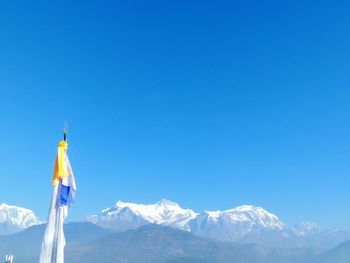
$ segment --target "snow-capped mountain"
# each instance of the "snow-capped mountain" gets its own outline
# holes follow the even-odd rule
[[[188,222],[198,216],[195,212],[189,209],[183,209],[178,204],[168,200],[164,199],[154,204],[146,205],[133,203],[129,203],[118,201],[114,207],[102,210],[99,214],[87,217],[86,221],[94,223],[105,228],[113,229],[118,231],[122,231],[136,228],[143,225],[150,224],[157,224],[170,226],[179,229],[189,231]]]
[[[255,235],[264,232],[280,231],[284,228],[284,224],[279,220],[277,216],[264,210],[263,208],[246,205],[223,211],[205,211],[199,214],[189,209],[183,209],[177,203],[164,199],[156,203],[148,205],[132,203],[127,203],[118,201],[114,207],[105,209],[95,215],[87,217],[85,220],[96,224],[102,227],[119,231],[123,231],[136,228],[148,224],[155,224],[171,226],[175,228],[192,232],[197,235],[225,241],[235,241],[249,235]]]
[[[0,204],[0,235],[10,234],[13,233],[18,232],[27,228],[34,225],[43,223],[37,217],[32,210],[16,206],[9,205],[2,203],[4,204]]]
[[[256,234],[268,231],[280,231],[285,227],[282,221],[275,215],[266,211],[263,208],[246,205],[223,211],[205,211],[202,213],[189,223],[189,227],[194,234],[221,240],[230,241],[235,241],[249,234]]]
[[[304,221],[300,222],[293,227],[291,231],[292,231],[294,235],[299,236],[304,236],[311,235],[317,233],[321,231],[321,229],[317,224],[312,222],[311,222]]]
[[[310,222],[302,222],[292,227],[287,226],[275,215],[262,208],[249,205],[238,206],[232,209],[221,211],[205,211],[201,213],[197,213],[190,209],[183,209],[177,203],[164,199],[156,203],[148,205],[132,203],[128,203],[119,201],[113,207],[105,209],[95,215],[87,217],[86,220],[99,226],[118,231],[123,231],[137,228],[144,225],[151,224],[165,225],[191,232],[195,235],[222,241],[234,241],[242,243],[255,243],[273,247],[312,247],[327,248],[344,241],[350,238],[350,232],[337,229],[322,229],[315,224]]]
[[[205,211],[199,214],[190,209],[183,209],[177,203],[164,199],[156,203],[148,205],[118,201],[114,207],[105,209],[98,214],[87,217],[87,221],[91,222],[103,227],[120,231],[131,229],[150,223],[170,226],[180,229],[190,231],[198,235],[212,237],[225,240],[235,240],[242,237],[248,233],[260,230],[280,230],[284,228],[284,224],[279,220],[277,216],[264,210],[263,208],[246,205],[223,211]]]

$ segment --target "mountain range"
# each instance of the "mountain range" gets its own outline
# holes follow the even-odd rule
[[[166,226],[183,231],[190,232],[196,236],[212,239],[212,240],[234,242],[245,244],[249,244],[253,243],[265,246],[284,248],[303,248],[310,247],[322,249],[328,249],[348,240],[350,240],[350,232],[339,229],[322,229],[314,223],[306,222],[301,222],[292,227],[287,226],[275,215],[262,208],[249,205],[245,205],[222,211],[204,211],[200,213],[194,211],[190,209],[183,209],[178,203],[163,199],[154,204],[139,204],[119,201],[112,207],[103,210],[95,215],[87,216],[83,221],[92,223],[102,228],[116,232],[122,232],[153,224],[157,225]],[[31,226],[43,223],[31,210],[16,206],[12,206],[5,204],[0,204],[0,235],[7,235],[21,231]]]
[[[137,228],[144,225],[153,224],[168,226],[178,229],[190,232],[197,236],[222,241],[236,242],[248,244],[253,243],[275,247],[297,247],[301,248],[306,247],[330,248],[350,239],[350,232],[338,229],[322,229],[314,223],[308,222],[301,222],[292,227],[287,226],[275,215],[260,207],[245,205],[223,211],[206,211],[198,213],[190,209],[181,208],[177,203],[164,199],[156,203],[147,205],[123,202],[119,200],[113,207],[105,209],[94,215],[88,216],[85,220],[101,227],[119,232]]]
[[[292,227],[288,227],[275,215],[260,207],[245,205],[223,211],[205,211],[198,213],[190,209],[181,208],[177,203],[164,199],[156,203],[146,205],[118,201],[113,207],[105,209],[95,215],[87,216],[83,222],[70,223],[66,224],[65,229],[67,243],[66,254],[66,263],[113,262],[138,263],[144,262],[165,263],[210,263],[242,262],[249,263],[292,263],[337,263],[350,262],[350,232],[337,229],[322,229],[314,223],[306,222],[301,222]],[[45,226],[30,209],[2,204],[0,208],[0,254],[14,253],[17,261],[30,263],[37,262]]]

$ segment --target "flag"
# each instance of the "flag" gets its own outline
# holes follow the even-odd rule
[[[68,146],[67,142],[64,140],[59,143],[56,160],[55,162],[54,175],[52,182],[53,186],[53,193],[48,217],[45,231],[42,243],[40,258],[40,263],[64,263],[64,254],[65,240],[63,228],[63,224],[66,217],[67,217],[69,208],[74,201],[76,190],[76,186],[73,174],[67,154],[67,150]]]

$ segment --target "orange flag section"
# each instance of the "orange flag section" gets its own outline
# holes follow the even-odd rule
[[[69,175],[68,169],[67,168],[66,157],[66,153],[68,146],[67,142],[63,140],[61,141],[60,141],[57,152],[57,155],[55,163],[54,172],[54,176],[52,182],[53,185],[57,185],[59,181],[59,179],[61,179]]]

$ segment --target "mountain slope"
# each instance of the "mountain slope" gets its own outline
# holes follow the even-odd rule
[[[16,206],[9,205],[2,203],[0,206],[0,235],[3,235],[15,233],[34,225],[43,223],[37,217],[32,210]]]
[[[349,240],[330,250],[325,252],[316,258],[312,263],[349,263],[350,261],[350,240]]]
[[[319,250],[303,248],[270,248],[255,244],[245,245],[211,240],[193,235],[192,233],[154,224],[144,226],[137,229],[119,233],[112,232],[89,223],[70,223],[65,225],[65,230],[67,243],[66,250],[66,258],[65,262],[70,263],[114,262],[135,263],[187,263],[224,263],[233,262],[256,263],[334,263],[350,262],[345,260],[350,248],[347,244],[323,254]],[[38,261],[45,225],[37,225],[15,234],[0,237],[0,254],[13,253],[16,258],[16,262],[34,263]]]
[[[305,263],[310,261],[318,252],[310,249],[275,249],[267,248],[256,245],[237,245],[230,243],[214,241],[199,237],[187,232],[168,227],[156,225],[148,225],[137,229],[115,234],[87,243],[70,247],[67,251],[67,260],[69,257],[69,263],[84,263],[101,262],[110,263],[115,262],[136,263],[193,262],[228,263],[234,262],[257,263],[270,263],[274,262],[285,263]]]
[[[4,255],[8,253],[14,254],[16,258],[16,262],[38,262],[41,247],[41,243],[43,236],[45,228],[45,224],[30,227],[24,231],[10,235],[4,236],[0,236],[0,255]],[[75,244],[83,242],[87,242],[106,236],[112,232],[89,223],[69,223],[65,225],[65,234],[67,245],[67,247],[71,246]]]

